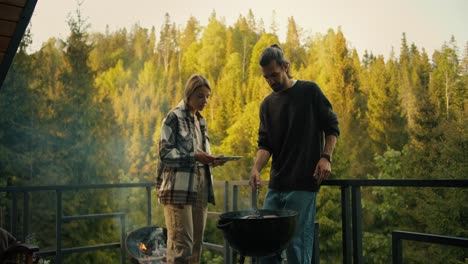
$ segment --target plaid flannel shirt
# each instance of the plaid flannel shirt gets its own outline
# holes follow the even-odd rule
[[[194,157],[195,151],[195,121],[183,99],[174,110],[169,112],[163,121],[159,146],[159,156],[156,186],[160,203],[165,204],[191,204],[195,203],[197,195],[197,188],[198,183],[196,162]],[[200,113],[196,111],[196,118],[198,118],[203,138],[203,145],[205,152],[210,153],[210,148],[206,125],[206,121]],[[204,165],[205,169],[209,175],[208,179],[208,202],[215,204],[212,180],[211,167]]]

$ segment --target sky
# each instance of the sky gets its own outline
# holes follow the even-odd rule
[[[251,9],[256,20],[262,19],[268,32],[274,16],[279,29],[278,34],[280,41],[285,41],[288,19],[293,16],[296,23],[302,30],[302,38],[326,33],[329,29],[336,30],[340,27],[351,48],[356,48],[361,57],[366,49],[376,55],[383,55],[386,59],[390,56],[392,49],[399,55],[402,36],[404,32],[409,44],[414,43],[421,51],[423,47],[431,57],[434,50],[440,50],[443,44],[450,41],[451,37],[455,37],[460,54],[462,56],[468,41],[468,0],[301,0],[284,0],[280,1],[264,0],[170,0],[163,1],[152,0],[81,0],[81,14],[91,26],[89,31],[104,33],[107,25],[111,32],[123,28],[131,29],[136,23],[145,28],[156,27],[158,39],[160,29],[164,22],[165,13],[169,13],[172,22],[183,28],[192,15],[205,27],[214,10],[218,19],[224,19],[227,26],[233,25],[240,15],[246,16]],[[69,33],[67,17],[75,15],[78,5],[78,0],[42,0],[37,3],[31,22],[31,29],[33,40],[32,51],[38,50],[47,39],[54,36],[65,40]]]

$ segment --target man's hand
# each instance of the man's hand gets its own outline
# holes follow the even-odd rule
[[[260,186],[261,181],[260,179],[260,175],[259,171],[254,168],[251,171],[250,175],[249,184],[252,188],[252,191],[256,191],[257,187]]]
[[[258,187],[259,187],[261,182],[260,177],[260,172],[264,167],[268,161],[271,155],[270,152],[264,149],[259,149],[257,152],[256,160],[255,161],[250,174],[249,184],[251,185],[252,189],[252,191],[256,191]]]
[[[321,158],[317,164],[314,172],[313,176],[317,181],[319,185],[323,180],[329,179],[327,178],[330,176],[331,170],[331,163],[325,158]]]

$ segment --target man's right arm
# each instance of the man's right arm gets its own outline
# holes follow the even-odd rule
[[[256,160],[252,169],[251,172],[249,183],[254,190],[256,186],[260,185],[260,173],[267,163],[271,155],[271,154],[268,150],[264,149],[259,149],[257,152]]]

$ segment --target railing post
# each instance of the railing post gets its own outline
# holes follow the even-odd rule
[[[362,215],[361,196],[360,186],[352,186],[352,215],[353,245],[353,254],[354,264],[362,264],[362,224],[361,220]]]
[[[12,192],[12,200],[11,217],[10,221],[12,233],[15,237],[18,237],[17,223],[18,221],[18,201],[17,194],[16,192]]]
[[[229,183],[230,182],[226,181],[224,183],[224,211],[222,212],[228,212],[229,210]]]
[[[402,264],[403,254],[402,253],[402,241],[399,236],[399,235],[394,232],[392,232],[392,263],[395,264]]]
[[[126,262],[126,229],[125,214],[123,214],[120,216],[121,228],[121,264],[125,264]]]
[[[62,262],[62,257],[61,253],[62,249],[61,243],[62,229],[62,191],[57,189],[56,192],[56,262],[57,264],[61,264]]]
[[[152,209],[151,206],[151,186],[147,186],[146,188],[147,194],[147,225],[150,226],[151,226]]]
[[[24,208],[23,223],[23,236],[22,241],[26,241],[26,238],[30,231],[30,207],[29,205],[30,195],[28,191],[24,192],[24,199],[23,204]]]
[[[350,186],[341,186],[341,195],[342,217],[342,236],[343,264],[351,264],[352,255],[351,226],[351,221],[350,198],[349,196],[350,192]]]
[[[320,262],[320,258],[319,239],[319,224],[320,223],[316,222],[314,224],[314,240],[313,251],[312,264],[319,264]]]
[[[232,203],[233,211],[237,211],[238,209],[238,191],[239,187],[238,185],[234,185],[232,186],[233,192],[233,198]],[[230,255],[230,259],[231,263],[235,263],[237,258],[237,253],[232,251],[231,247],[229,247]]]
[[[232,201],[233,211],[237,211],[238,209],[238,187],[239,186],[235,185],[232,187],[233,191],[233,197]]]
[[[224,240],[224,264],[231,264],[232,262],[232,254],[231,249],[227,240]],[[230,182],[226,181],[224,183],[224,205],[223,212],[228,212],[229,210],[229,183]]]

